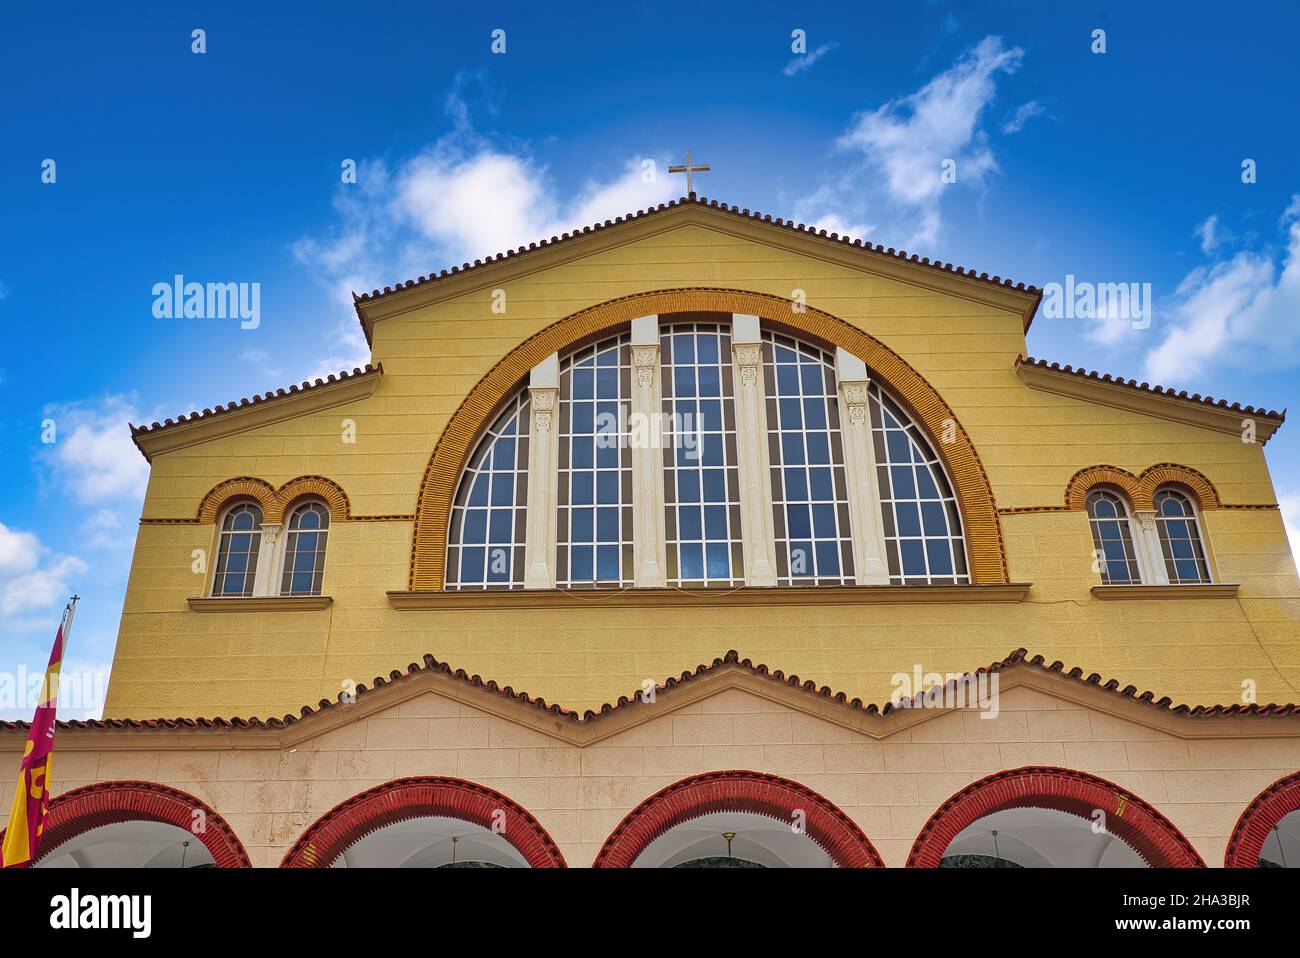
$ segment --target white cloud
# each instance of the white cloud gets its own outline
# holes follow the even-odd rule
[[[9,294],[9,290],[6,284],[2,281],[0,281],[0,300],[3,300],[7,298]]]
[[[1282,221],[1288,235],[1279,270],[1269,252],[1241,251],[1231,258],[1192,271],[1181,281],[1169,310],[1169,333],[1146,357],[1146,374],[1151,380],[1171,386],[1202,378],[1212,366],[1221,365],[1242,369],[1285,368],[1300,362],[1300,224],[1300,203],[1293,201]]]
[[[903,244],[912,251],[933,246],[942,228],[940,206],[945,190],[952,188],[942,180],[946,160],[955,163],[956,185],[978,189],[998,167],[981,122],[997,91],[997,76],[1016,72],[1024,53],[1019,47],[1006,48],[1000,37],[987,37],[915,92],[892,100],[877,109],[857,114],[835,145],[860,157],[863,169],[843,174],[830,190],[826,186],[803,202],[810,208],[842,216],[845,208],[854,205],[849,197],[866,196],[882,199],[912,232]]]
[[[1012,134],[1020,132],[1028,120],[1045,112],[1045,108],[1038,100],[1031,100],[1018,107],[1012,117],[1003,124],[1001,129],[1004,134]]]
[[[139,418],[136,410],[123,396],[108,396],[101,400],[48,405],[44,411],[45,417],[54,421],[56,439],[42,458],[52,471],[59,485],[80,502],[91,504],[112,500],[141,500],[148,477],[148,465],[131,440],[128,423]]]
[[[78,557],[53,555],[34,533],[13,529],[0,522],[0,626],[5,632],[26,630],[32,625],[19,617],[52,608],[65,600],[70,593],[70,580],[87,571],[86,564]]]
[[[791,77],[808,69],[824,56],[838,47],[837,41],[820,45],[816,50],[793,59],[783,68],[784,75]]]
[[[36,565],[40,547],[39,539],[33,533],[11,529],[0,522],[0,577],[14,575],[28,571]]]
[[[1208,255],[1213,254],[1219,242],[1218,229],[1218,218],[1217,213],[1209,216],[1194,229],[1194,234],[1199,238],[1202,251]]]
[[[292,246],[295,259],[315,272],[340,308],[340,320],[318,374],[364,364],[370,355],[356,322],[351,295],[496,254],[667,201],[677,195],[677,186],[666,173],[666,157],[653,157],[653,175],[647,176],[642,157],[631,157],[604,179],[589,181],[572,195],[562,196],[545,165],[523,147],[498,143],[474,131],[464,88],[483,77],[461,75],[446,104],[455,129],[414,156],[392,164],[380,159],[360,161],[356,185],[340,185],[334,203],[337,221],[328,237],[304,237]]]
[[[1292,558],[1300,571],[1300,491],[1286,494],[1279,494],[1278,499],[1290,546]]]

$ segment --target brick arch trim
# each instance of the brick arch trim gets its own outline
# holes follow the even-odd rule
[[[558,847],[535,817],[520,805],[495,790],[466,780],[437,776],[420,776],[394,780],[367,790],[340,803],[310,826],[284,856],[280,867],[292,868],[328,867],[350,846],[366,836],[388,825],[424,816],[444,816],[459,819],[487,828],[498,829],[504,811],[504,831],[499,832],[525,859],[532,868],[565,868],[566,863]]]
[[[1137,475],[1116,466],[1100,465],[1086,468],[1076,473],[1067,484],[1065,503],[1068,510],[1085,511],[1087,494],[1098,486],[1110,486],[1118,488],[1126,495],[1135,511],[1154,510],[1154,495],[1159,488],[1166,485],[1177,485],[1191,493],[1202,510],[1220,508],[1220,499],[1216,488],[1202,473],[1190,467],[1169,463],[1161,463],[1150,466]]]
[[[1252,868],[1256,867],[1265,842],[1272,830],[1287,814],[1300,809],[1300,770],[1275,782],[1256,796],[1243,812],[1234,828],[1226,850],[1224,865],[1230,868]]]
[[[804,811],[807,834],[841,867],[883,867],[884,863],[870,841],[851,818],[831,802],[802,784],[768,774],[740,770],[712,772],[687,778],[658,791],[634,808],[607,838],[592,867],[601,868],[629,868],[649,844],[678,824],[715,812],[750,812],[788,822],[796,810]]]
[[[251,477],[240,477],[224,481],[211,489],[201,501],[196,516],[198,523],[214,524],[223,510],[234,499],[251,498],[257,501],[263,510],[263,522],[269,524],[283,523],[287,508],[297,500],[307,496],[317,497],[324,501],[330,513],[331,522],[351,519],[350,503],[345,491],[338,483],[321,476],[302,476],[288,481],[276,489],[264,480]]]
[[[210,852],[218,868],[250,867],[250,861],[242,843],[222,816],[201,800],[187,793],[161,784],[144,781],[109,781],[73,789],[50,800],[37,861],[51,854],[68,841],[94,828],[132,821],[149,821],[173,825],[190,832]],[[202,830],[195,833],[196,811],[201,812]]]
[[[1105,813],[1106,828],[1133,848],[1152,867],[1206,867],[1200,855],[1175,826],[1150,804],[1118,785],[1087,773],[1062,768],[1032,766],[996,773],[959,790],[932,815],[915,840],[906,867],[936,868],[952,840],[965,828],[986,815],[1012,808],[1035,808],[1054,809],[1088,819],[1099,809]]]
[[[953,482],[962,518],[973,583],[982,584],[1006,583],[1008,571],[996,504],[986,472],[966,431],[938,392],[916,369],[874,337],[823,311],[807,305],[796,313],[788,299],[750,291],[710,288],[661,290],[624,297],[589,307],[542,329],[509,352],[478,382],[451,417],[436,444],[422,479],[415,518],[409,587],[414,590],[434,590],[443,588],[450,507],[457,481],[474,444],[502,402],[512,394],[532,368],[548,356],[646,315],[686,312],[725,312],[753,315],[844,349],[861,359],[914,414],[931,439],[952,435],[952,442],[932,442]]]

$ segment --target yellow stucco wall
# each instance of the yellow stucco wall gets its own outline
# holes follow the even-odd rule
[[[412,529],[410,520],[336,522],[331,530],[323,591],[335,600],[329,610],[194,613],[185,600],[204,593],[208,577],[191,572],[192,550],[214,548],[212,525],[144,524],[139,529],[106,709],[108,716],[283,714],[337,693],[346,679],[365,683],[430,653],[452,665],[576,709],[592,708],[731,650],[869,701],[885,701],[895,672],[970,670],[1020,647],[1189,703],[1239,702],[1243,680],[1257,683],[1259,702],[1300,700],[1300,589],[1277,510],[1216,510],[1203,517],[1219,580],[1243,583],[1238,598],[1099,601],[1092,596],[1091,542],[1084,513],[1016,513],[1001,518],[1012,581],[1035,584],[1021,603],[718,609],[614,609],[574,598],[571,607],[521,611],[394,611],[384,592],[407,588]],[[810,304],[866,331],[903,356],[939,391],[967,430],[984,464],[1000,509],[1061,504],[1068,479],[1082,467],[1105,463],[1137,472],[1157,462],[1183,463],[1208,476],[1225,503],[1275,504],[1262,448],[1211,430],[1029,389],[1013,369],[1026,345],[1018,313],[877,274],[865,255],[856,267],[729,231],[692,223],[498,283],[487,270],[481,287],[379,321],[374,330],[374,361],[384,364],[384,380],[368,399],[155,456],[143,513],[146,520],[193,517],[204,494],[224,479],[250,475],[278,485],[303,474],[328,477],[345,488],[354,515],[412,515],[422,475],[441,430],[469,390],[505,353],[551,322],[608,299],[663,288],[706,286],[751,290],[785,297],[802,288]],[[491,290],[506,289],[507,313],[491,312]],[[356,422],[356,443],[341,442],[343,419]]]

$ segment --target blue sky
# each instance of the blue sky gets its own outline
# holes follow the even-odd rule
[[[29,714],[5,701],[3,676],[42,669],[65,594],[84,597],[66,671],[86,673],[90,713],[110,663],[146,472],[125,424],[165,418],[365,361],[348,296],[680,195],[684,186],[662,168],[688,149],[714,169],[696,180],[699,193],[1038,285],[1078,280],[1151,283],[1151,323],[1039,317],[1029,341],[1032,354],[1280,410],[1300,397],[1300,124],[1295,123],[1300,15],[1293,4],[1258,4],[1234,17],[1209,4],[950,4],[712,4],[488,5],[468,11],[429,4],[167,4],[10,6],[0,31],[0,316],[7,335],[0,371],[0,716]],[[155,318],[153,286],[178,274],[200,282],[260,283],[260,322]],[[1292,423],[1266,449],[1295,542],[1300,535],[1300,437]],[[957,182],[940,183],[935,168],[953,159]],[[357,183],[341,183],[341,163],[357,162]],[[192,30],[206,30],[206,53],[193,53]],[[492,53],[492,30],[505,30],[505,53]],[[1255,160],[1256,182],[1242,183],[1243,160]],[[56,442],[41,442],[44,421],[54,420]],[[655,161],[658,177],[643,183],[643,161]],[[1096,29],[1105,30],[1105,53],[1092,52]],[[44,160],[54,159],[54,183],[42,182]],[[805,50],[793,51],[792,31],[805,31]]]

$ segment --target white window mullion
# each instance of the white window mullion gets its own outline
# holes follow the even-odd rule
[[[743,547],[745,562],[745,584],[749,586],[776,586],[776,564],[766,418],[761,335],[758,316],[733,314],[732,320],[735,408],[739,465]]]
[[[553,354],[531,370],[529,384],[530,404],[527,491],[527,529],[525,547],[525,589],[550,589],[555,587],[556,507],[558,443],[555,416],[558,402],[559,370],[558,354]]]
[[[868,401],[869,378],[864,362],[841,348],[836,349],[836,378],[839,394],[840,426],[843,438],[845,471],[851,519],[856,578],[859,585],[887,585],[890,581],[886,548],[881,519],[881,506]]]
[[[261,597],[280,595],[278,586],[283,565],[283,546],[282,525],[264,523],[261,527],[261,540],[259,544],[257,567],[254,578],[253,595]]]
[[[1134,529],[1139,562],[1142,568],[1143,582],[1147,584],[1166,585],[1170,584],[1156,522],[1156,514],[1154,510],[1134,511],[1135,520]]]
[[[634,586],[640,588],[661,588],[666,586],[666,536],[664,494],[663,453],[660,441],[663,431],[655,427],[660,421],[661,391],[658,315],[635,318],[631,325],[631,351],[634,379],[632,385],[628,437],[630,443],[633,478],[633,524],[636,531],[633,543]],[[632,442],[632,436],[639,437],[640,441]]]

